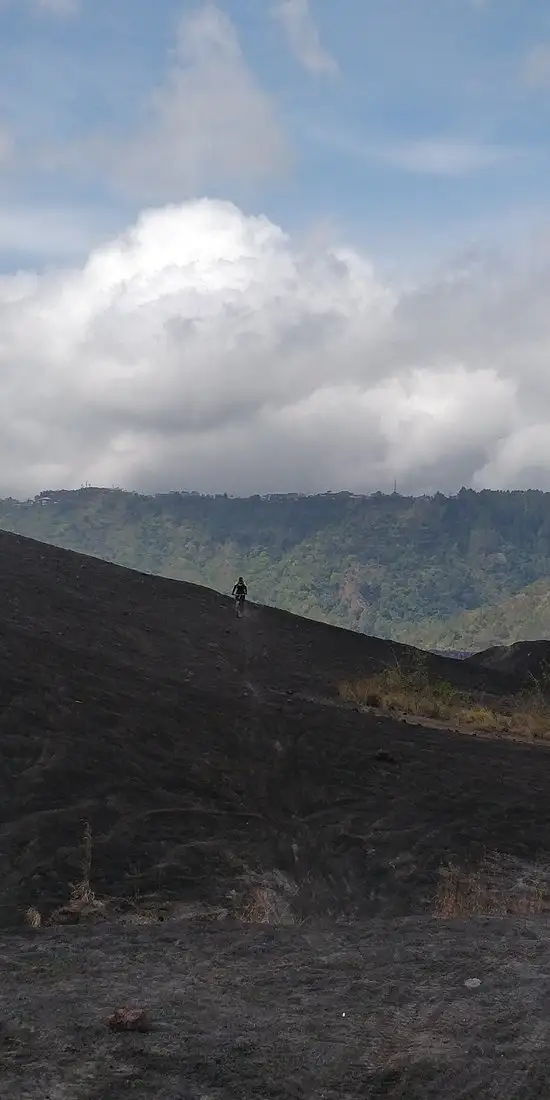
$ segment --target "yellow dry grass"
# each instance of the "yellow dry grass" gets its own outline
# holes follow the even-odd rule
[[[458,691],[448,682],[429,675],[425,662],[420,658],[405,670],[396,665],[353,682],[346,682],[340,685],[340,693],[342,698],[357,705],[374,708],[383,713],[435,720],[454,726],[494,733],[518,736],[529,740],[550,738],[550,702],[545,686],[534,681],[532,688],[512,700],[479,701],[470,695]]]
[[[492,858],[485,856],[477,867],[464,869],[452,864],[440,868],[434,906],[435,914],[442,919],[457,919],[479,916],[536,916],[547,909],[546,893],[542,882],[536,879],[528,883],[515,884],[504,868],[500,869],[498,856]]]

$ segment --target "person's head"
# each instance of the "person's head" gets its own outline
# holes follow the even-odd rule
[[[243,579],[241,575],[238,579],[238,583],[242,584],[243,583]]]

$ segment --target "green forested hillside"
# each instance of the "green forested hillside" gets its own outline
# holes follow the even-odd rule
[[[550,495],[535,491],[499,492],[462,490],[456,497],[406,498],[396,494],[359,497],[348,494],[237,499],[174,493],[146,496],[116,490],[87,488],[76,491],[50,491],[29,502],[0,501],[0,527],[143,570],[201,583],[228,592],[238,572],[246,575],[251,599],[380,636],[400,638],[411,636],[411,626],[421,624],[426,638],[434,636],[434,625],[466,611],[496,605],[534,582],[550,576]]]
[[[530,641],[540,639],[550,639],[550,576],[526,587],[522,591],[495,604],[464,612],[443,622],[425,621],[408,628],[404,633],[404,639],[413,644],[445,650],[461,650],[474,651],[496,645],[508,645],[518,641]]]

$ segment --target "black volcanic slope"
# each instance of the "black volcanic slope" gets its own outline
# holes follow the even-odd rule
[[[544,749],[470,738],[360,713],[338,703],[338,682],[395,659],[405,661],[412,650],[252,605],[243,620],[235,619],[230,599],[203,588],[144,575],[17,536],[0,533],[0,727],[1,737],[0,834],[2,923],[11,924],[21,906],[35,904],[45,915],[65,899],[77,876],[83,821],[89,821],[93,836],[93,887],[99,896],[116,899],[159,890],[165,898],[222,904],[248,873],[290,874],[298,889],[293,904],[297,913],[416,913],[429,907],[440,861],[465,858],[483,845],[520,857],[546,852],[550,841],[550,771]],[[511,682],[499,672],[434,657],[432,664],[449,678],[499,692]]]
[[[7,1100],[38,1096],[48,1100],[259,1100],[538,1100],[550,1093],[548,896],[550,829],[550,759],[546,747],[471,737],[359,712],[339,702],[338,683],[396,660],[405,666],[413,651],[255,606],[236,621],[230,600],[206,589],[147,576],[0,532],[0,902],[0,1095]],[[81,877],[81,837],[86,822],[92,834],[91,886],[105,908],[72,927],[59,923],[61,907]],[[459,686],[508,695],[523,682],[500,670],[433,657],[432,668]],[[466,919],[446,919],[434,901],[447,864],[473,869]],[[106,1026],[109,1014],[123,1005],[146,1007],[154,1024],[148,1034],[116,1034]],[[41,929],[24,929],[21,911],[31,905],[43,915]],[[496,887],[507,895],[503,917],[491,891]]]
[[[550,687],[550,640],[536,640],[534,641],[521,641],[508,645],[494,646],[474,654],[466,659],[468,663],[494,670],[508,676],[523,678],[528,685],[530,680],[540,684],[545,688]]]

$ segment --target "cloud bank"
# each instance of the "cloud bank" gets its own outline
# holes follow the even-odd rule
[[[266,218],[247,216],[230,203],[203,200],[146,212],[127,232],[92,252],[83,267],[37,275],[25,273],[0,277],[0,493],[26,496],[44,488],[79,485],[85,481],[151,491],[180,488],[239,493],[339,489],[368,492],[397,486],[403,492],[455,491],[463,484],[477,487],[550,486],[550,313],[547,308],[550,267],[544,259],[510,268],[505,278],[498,263],[473,259],[428,285],[404,292],[382,284],[366,258],[349,249],[313,246],[302,252],[288,235]]]

